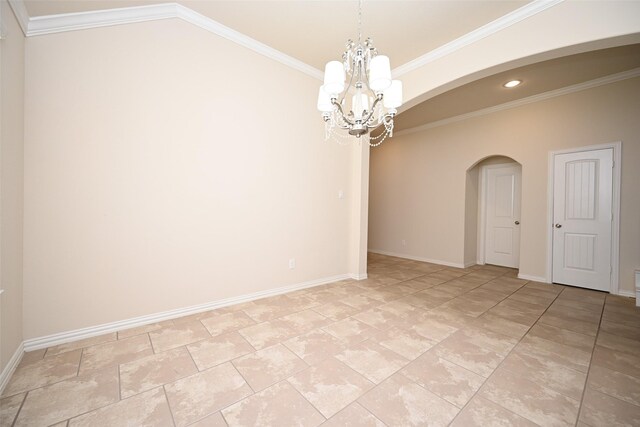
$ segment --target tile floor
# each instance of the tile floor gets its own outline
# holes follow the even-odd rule
[[[514,270],[491,266],[476,266],[465,270],[371,254],[368,280],[335,283],[27,353],[0,399],[0,426],[267,426],[446,426],[589,426],[640,425],[640,310],[634,307],[634,300],[581,289],[518,280]]]

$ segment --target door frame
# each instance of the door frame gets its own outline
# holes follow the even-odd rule
[[[485,248],[486,242],[486,213],[487,207],[486,200],[487,194],[488,172],[491,169],[497,169],[514,166],[520,166],[522,176],[522,165],[516,161],[481,166],[479,172],[478,187],[478,200],[479,204],[478,209],[478,231],[477,254],[477,265],[484,265],[486,258]],[[522,208],[522,177],[521,175],[520,184],[520,204]],[[520,256],[519,256],[518,263],[520,263]],[[520,238],[520,243],[523,241]]]
[[[611,280],[610,293],[619,295],[619,242],[620,220],[620,196],[622,141],[616,141],[616,142],[572,148],[568,149],[550,151],[548,155],[548,200],[547,205],[548,209],[547,216],[547,254],[546,277],[547,283],[552,283],[553,265],[553,222],[554,200],[554,167],[556,155],[574,153],[604,149],[613,149],[613,158],[614,164],[612,176],[613,193],[612,194],[612,214],[613,218],[612,222],[611,259]],[[632,296],[630,292],[628,296]]]

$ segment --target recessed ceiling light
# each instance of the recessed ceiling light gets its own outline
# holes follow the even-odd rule
[[[520,80],[513,80],[504,84],[503,86],[507,88],[512,88],[517,86],[521,84],[523,82]]]

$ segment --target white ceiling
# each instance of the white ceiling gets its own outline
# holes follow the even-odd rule
[[[640,43],[562,57],[529,65],[493,75],[464,85],[429,99],[399,114],[395,121],[396,130],[403,130],[472,112],[592,80],[617,73],[640,68]],[[515,79],[522,80],[522,85],[509,89],[503,87],[504,83]]]
[[[357,1],[285,0],[237,0],[233,1],[201,0],[23,0],[30,17],[166,3],[179,3],[248,36],[318,69],[322,69],[327,61],[340,58],[346,39],[357,37]],[[640,44],[570,56],[523,67],[484,78],[444,93],[404,111],[397,117],[396,130],[406,129],[471,112],[634,68],[640,67]],[[527,4],[531,0],[364,0],[363,5],[363,37],[372,37],[380,52],[389,55],[393,69],[501,17]],[[507,90],[500,85],[511,78],[523,79],[525,83],[515,89]]]
[[[270,0],[252,1],[181,0],[177,2],[227,26],[319,69],[323,69],[326,62],[340,58],[347,38],[357,38],[357,1],[334,1],[302,0],[274,1]],[[426,1],[408,0],[365,0],[363,4],[363,37],[372,37],[380,53],[390,56],[392,68],[397,67],[527,4],[531,0],[432,0]],[[161,0],[24,0],[29,16],[38,16],[163,3],[168,2]]]

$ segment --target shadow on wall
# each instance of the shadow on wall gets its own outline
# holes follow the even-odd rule
[[[479,187],[480,179],[480,170],[485,166],[502,164],[515,163],[521,166],[521,164],[511,157],[496,154],[482,158],[477,161],[468,168],[466,172],[465,195],[465,221],[464,244],[464,262],[465,266],[470,266],[478,263],[479,248],[480,242],[480,195]]]

